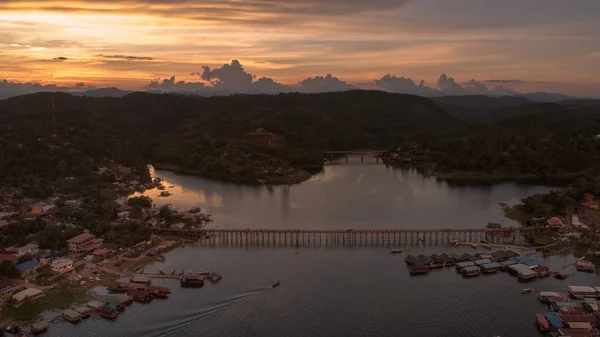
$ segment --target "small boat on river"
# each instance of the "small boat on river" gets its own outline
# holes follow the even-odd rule
[[[275,288],[279,286],[280,285],[280,281],[278,281],[272,285],[272,288]]]
[[[5,331],[9,333],[14,334],[18,333],[20,331],[20,327],[18,325],[16,321],[11,321],[4,327]]]
[[[397,254],[402,253],[402,249],[393,249],[395,250],[391,250],[391,254]]]
[[[525,288],[523,289],[522,290],[522,294],[529,294],[533,292],[535,290],[532,288]]]
[[[429,270],[430,269],[426,266],[417,266],[409,268],[409,271],[411,275],[428,274]]]

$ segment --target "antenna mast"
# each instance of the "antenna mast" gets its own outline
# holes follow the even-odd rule
[[[55,107],[55,103],[54,92],[52,95],[52,106],[53,120],[53,124],[54,134],[56,134],[56,124]],[[52,84],[54,84],[53,77],[53,73],[51,73],[51,80]]]

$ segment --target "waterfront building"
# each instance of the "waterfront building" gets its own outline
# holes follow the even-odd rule
[[[11,297],[19,288],[19,287],[15,281],[16,280],[8,279],[0,279],[0,299],[6,300],[6,299]]]
[[[64,274],[69,272],[73,270],[73,260],[69,259],[57,259],[52,262],[51,265],[52,270],[61,274]]]
[[[103,239],[97,239],[94,235],[90,233],[86,230],[85,232],[68,240],[69,250],[69,254],[75,255],[79,255],[86,252],[93,250],[99,247],[102,243]]]
[[[15,249],[16,256],[19,257],[26,255],[34,255],[38,253],[39,251],[39,245],[38,245],[34,243],[31,243],[24,246]]]
[[[13,299],[15,300],[15,307],[17,307],[21,305],[27,300],[35,300],[44,296],[45,296],[43,292],[41,290],[33,288],[28,288],[24,290],[17,293],[13,295]]]

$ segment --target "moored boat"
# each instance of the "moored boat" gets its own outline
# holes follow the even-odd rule
[[[48,330],[48,328],[50,324],[48,321],[41,321],[31,325],[30,329],[31,333],[36,334],[34,335],[40,334]]]
[[[153,298],[154,297],[152,293],[148,291],[135,289],[135,290],[131,289],[127,294],[133,299],[133,301],[144,303],[150,302]]]
[[[102,317],[110,319],[114,319],[118,317],[119,316],[119,312],[116,309],[108,307],[109,306],[104,306],[98,310],[98,314]]]
[[[426,266],[420,265],[422,266],[416,266],[409,268],[410,275],[411,274],[413,275],[428,274],[429,270],[430,269]]]
[[[180,278],[180,286],[183,287],[202,287],[204,284],[204,276],[200,275],[197,275],[190,274],[186,275],[182,275]]]
[[[16,321],[11,321],[5,326],[4,330],[9,333],[14,334],[18,333],[20,330],[20,328]]]
[[[73,310],[79,313],[83,319],[90,317],[92,310],[86,307],[81,306],[79,307],[74,307]]]
[[[532,288],[524,288],[521,293],[524,294],[529,294],[533,292],[535,290]]]
[[[75,323],[81,320],[82,318],[81,314],[80,314],[76,311],[69,309],[62,311],[62,317],[66,320],[72,323]]]
[[[111,293],[126,293],[128,289],[128,288],[120,284],[112,284],[114,285],[107,286],[107,290]]]

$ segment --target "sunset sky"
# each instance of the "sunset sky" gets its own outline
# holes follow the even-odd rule
[[[439,76],[444,73],[462,83],[475,79],[491,88],[499,84],[505,88],[522,92],[547,91],[583,96],[600,96],[600,0],[267,0],[0,0],[0,78],[13,82],[33,82],[72,85],[78,82],[99,87],[116,86],[126,89],[141,89],[152,80],[176,77],[177,81],[212,83],[203,74],[203,65],[214,70],[237,59],[247,73],[288,85],[296,85],[308,77],[332,75],[344,81],[363,87],[371,87],[386,74],[409,78],[436,89]]]

